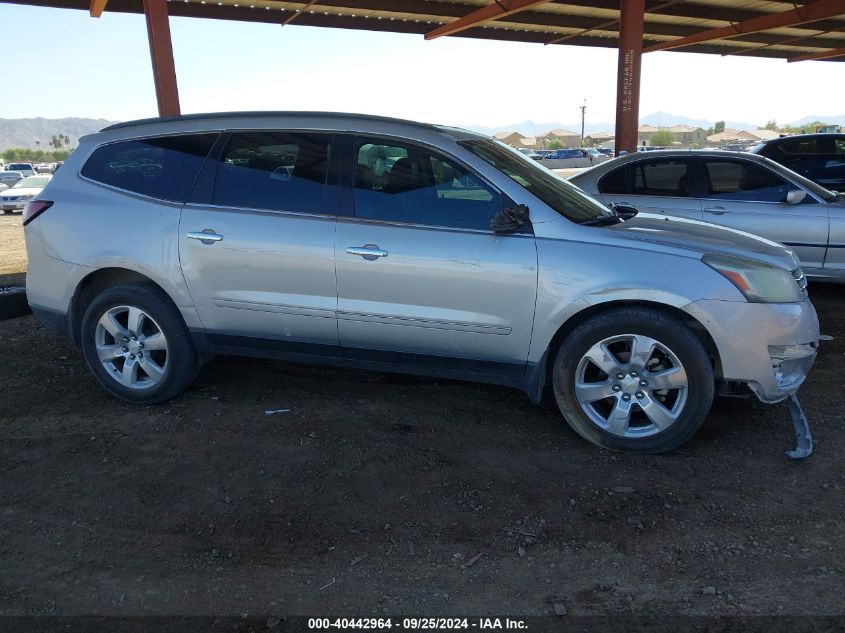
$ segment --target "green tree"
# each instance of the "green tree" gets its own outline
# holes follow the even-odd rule
[[[558,139],[552,139],[548,144],[548,149],[552,150],[561,149],[564,147],[563,143]]]
[[[714,133],[718,134],[719,133],[724,132],[725,128],[725,121],[717,121],[714,126]]]
[[[666,128],[659,128],[658,131],[653,133],[649,139],[650,145],[661,147],[669,146],[674,142],[675,138],[671,131]]]
[[[776,121],[777,120],[770,120],[765,124],[764,129],[774,131],[778,131],[778,127]]]

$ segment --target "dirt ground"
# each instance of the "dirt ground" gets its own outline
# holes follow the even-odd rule
[[[564,604],[568,614],[845,615],[845,419],[845,298],[842,287],[813,285],[810,292],[820,312],[823,334],[831,335],[800,395],[816,438],[816,454],[804,463],[789,462],[783,453],[795,443],[786,407],[721,398],[698,436],[679,450],[664,456],[615,455],[587,444],[564,425],[550,400],[535,407],[519,392],[492,386],[224,357],[207,364],[190,392],[165,405],[139,409],[113,400],[95,385],[77,350],[27,316],[0,324],[0,614],[325,614],[344,615],[547,614]],[[0,281],[20,279],[24,267],[19,216],[0,216]]]

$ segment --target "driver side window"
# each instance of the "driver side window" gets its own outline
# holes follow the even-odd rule
[[[708,190],[707,197],[711,199],[762,202],[782,202],[786,199],[787,193],[795,187],[775,173],[763,167],[750,162],[734,160],[706,160],[705,169]]]
[[[354,199],[356,217],[379,220],[458,228],[489,230],[492,218],[501,205],[501,196],[469,170],[444,156],[427,148],[385,140],[358,138],[355,147]]]

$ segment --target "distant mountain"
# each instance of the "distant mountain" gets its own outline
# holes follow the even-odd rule
[[[787,124],[798,127],[817,121],[820,121],[829,124],[833,124],[845,126],[845,115],[810,115],[812,116],[807,116],[794,122]]]
[[[526,136],[534,136],[543,134],[553,129],[565,129],[580,133],[580,122],[562,123],[558,122],[536,123],[530,120],[519,123],[515,123],[493,127],[470,125],[463,125],[467,129],[491,136],[497,132],[506,131],[517,131]],[[702,128],[706,130],[714,125],[715,121],[686,117],[660,111],[640,117],[640,125],[652,125],[658,127],[670,127],[676,125],[688,125]],[[800,126],[817,120],[832,124],[837,124],[845,126],[845,115],[832,116],[810,115],[788,125]],[[585,126],[585,136],[595,132],[614,132],[615,122],[592,122],[586,121]],[[725,120],[726,128],[753,130],[764,126],[767,121],[763,120],[757,122],[735,121]]]
[[[102,119],[74,118],[49,119],[43,118],[26,118],[24,119],[0,119],[0,151],[14,147],[50,150],[49,141],[53,135],[65,134],[71,138],[71,147],[76,147],[79,137],[98,131],[115,122]],[[40,145],[35,141],[40,141]]]

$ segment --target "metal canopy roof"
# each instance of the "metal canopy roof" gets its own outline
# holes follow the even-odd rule
[[[443,35],[498,40],[617,48],[619,40],[619,0],[425,0],[307,0],[303,2],[280,0],[168,0],[168,11],[171,16],[178,16],[420,34],[430,39]],[[688,52],[780,58],[794,60],[827,58],[832,61],[845,61],[845,0],[815,0],[811,2],[786,2],[767,0],[645,0],[644,51],[668,49]],[[10,0],[18,4],[115,12],[144,13],[143,0]]]

